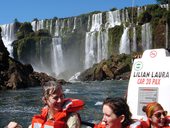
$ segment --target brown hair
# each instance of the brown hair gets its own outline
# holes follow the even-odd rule
[[[63,90],[62,89],[61,83],[60,85],[57,81],[47,81],[49,82],[45,82],[43,85],[43,97],[46,98],[47,98],[52,94],[57,93],[55,92],[59,89]]]
[[[122,115],[125,115],[125,119],[122,123],[122,128],[126,128],[128,126],[133,123],[133,121],[131,117],[132,115],[130,111],[129,107],[125,100],[126,99],[124,99],[120,97],[117,97],[113,98],[106,98],[103,103],[103,105],[108,105],[116,115],[118,117]]]

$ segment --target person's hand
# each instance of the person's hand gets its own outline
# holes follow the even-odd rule
[[[8,128],[22,128],[22,126],[17,123],[12,121],[12,122],[9,123],[7,127]]]

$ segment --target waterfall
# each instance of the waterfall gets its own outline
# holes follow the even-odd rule
[[[89,32],[90,28],[90,24],[91,18],[89,14],[88,18],[88,22],[87,29]]]
[[[16,38],[14,31],[14,25],[12,22],[11,24],[7,24],[3,25],[0,26],[2,30],[1,34],[3,42],[4,42],[5,47],[7,47],[8,52],[9,52],[11,57],[13,57],[12,53],[13,55],[13,50],[12,43]]]
[[[40,59],[39,57],[40,61],[40,66],[43,70],[44,67],[43,58],[43,46],[42,48],[43,44],[41,43],[43,43],[41,39],[40,38],[39,51],[39,55]]]
[[[106,12],[106,18],[107,22],[106,22],[105,26],[107,29],[110,28],[115,27],[117,25],[121,25],[120,11],[118,10],[114,11],[110,11]]]
[[[98,42],[97,49],[97,63],[99,63],[102,59],[107,58],[108,50],[107,42],[108,40],[108,31],[99,31],[98,35],[99,33],[97,41]]]
[[[92,16],[92,22],[90,32],[86,32],[85,45],[85,69],[89,68],[91,66],[96,63],[100,62],[103,59],[107,59],[108,55],[108,29],[111,28],[115,27],[117,25],[121,25],[122,21],[125,22],[129,20],[128,13],[128,11],[126,10],[121,13],[120,9],[115,11],[110,11],[106,12],[106,20],[105,27],[106,28],[102,29],[102,13],[94,14]],[[128,31],[129,30],[125,31],[123,36],[122,37],[122,44],[125,39],[127,43],[125,48],[122,48],[126,51],[122,51],[129,54],[130,52],[130,45],[129,36],[127,39],[127,35]],[[89,24],[90,18],[89,16],[88,23],[88,27],[90,26]],[[122,14],[122,18],[121,16],[120,14]]]
[[[98,62],[102,60],[100,59],[103,59],[102,55],[104,56],[106,55],[103,55],[102,50],[104,51],[105,47],[105,44],[103,43],[107,43],[105,41],[104,33],[100,31],[102,23],[102,13],[97,13],[99,14],[94,14],[92,17],[92,23],[91,27],[90,32],[86,32],[85,45],[85,63],[84,65],[85,69],[89,68],[89,67]]]
[[[96,54],[95,53],[97,45],[96,47],[97,43],[96,34],[96,32],[88,32],[86,33],[85,46],[85,69],[89,68],[91,66],[96,62],[97,62],[96,58]]]
[[[35,51],[38,53],[37,58],[37,60],[33,59],[35,58],[30,58],[30,62],[33,67],[35,71],[41,72],[45,72],[49,74],[50,74],[49,70],[50,72],[50,67],[48,67],[46,66],[46,62],[43,57],[44,57],[44,52],[43,48],[44,50],[43,44],[44,42],[42,38],[41,38],[39,43],[37,43],[37,47],[36,45],[38,51]],[[22,61],[20,58],[18,59],[21,61]]]
[[[62,40],[61,42],[61,38],[56,37],[52,39],[52,48],[51,52],[52,50],[51,55],[51,59],[52,57],[51,62],[52,60],[51,65],[53,72],[56,76],[60,73],[64,71],[64,68],[63,55],[61,44]]]
[[[61,36],[64,30],[65,24],[65,23],[65,18],[61,23],[60,32]]]
[[[55,25],[55,29],[54,36],[59,36],[59,30],[60,32],[59,27],[59,22],[60,21],[56,20]]]
[[[91,32],[86,32],[85,45],[85,65],[84,63],[85,69],[86,69],[93,65],[93,64],[97,63],[98,59],[99,59],[99,55],[97,54],[100,54],[99,49],[97,49],[102,47],[102,43],[100,39],[101,39],[99,30],[100,30],[102,22],[102,13],[98,13],[100,14],[94,14],[92,17],[92,25],[90,31]]]
[[[137,28],[133,27],[133,40],[132,51],[134,52],[138,51],[137,50],[136,37],[136,29]]]
[[[125,53],[126,54],[130,54],[130,46],[129,33],[129,27],[126,27],[124,30],[123,34],[121,38],[120,44],[119,51],[120,54]]]
[[[122,9],[121,15],[121,19],[122,23],[124,23],[129,21],[129,18],[127,9],[123,10]]]
[[[52,35],[52,28],[53,28],[52,24],[52,20],[38,20],[40,21],[35,21],[31,22],[32,27],[33,31],[37,31],[41,29],[45,29],[49,30],[49,31]]]
[[[53,27],[52,20],[50,20],[50,26],[49,24],[50,28],[50,32],[51,34],[53,29],[51,28]]]
[[[51,34],[55,37],[52,38],[51,57],[51,67],[50,67],[55,75],[56,76],[63,71],[64,71],[65,68],[63,60],[64,59],[63,57],[62,46],[61,48],[62,41],[60,35],[62,32],[62,28],[63,30],[65,26],[65,22],[66,22],[68,27],[70,26],[69,20],[67,20],[67,23],[65,19],[61,23],[61,25],[59,19],[56,19],[54,29],[54,35],[53,32],[53,24],[52,20],[47,20],[33,21],[31,24],[33,28],[34,31],[37,31],[41,29],[45,29],[49,30],[50,34]],[[42,42],[40,41],[40,62],[41,68],[45,68],[44,69],[47,67],[44,67],[44,58],[43,60],[41,53],[44,51],[41,51],[42,47],[41,49]]]
[[[94,14],[92,17],[92,26],[90,31],[92,32],[95,31],[99,31],[101,27],[102,23],[102,13],[98,13],[100,14]]]
[[[140,32],[141,24],[136,23],[138,17],[146,8],[146,6],[135,8],[134,17],[137,18],[133,20],[137,27],[133,25],[129,26],[131,17],[130,10],[126,8],[121,10],[110,11],[102,13],[93,14],[93,13],[82,15],[76,17],[64,18],[57,18],[40,20],[36,20],[31,23],[33,30],[37,31],[41,29],[47,29],[51,36],[47,36],[48,39],[43,39],[39,42],[36,42],[36,49],[31,53],[36,57],[31,57],[30,63],[39,66],[38,68],[42,70],[47,70],[51,73],[53,69],[55,76],[64,71],[66,72],[70,70],[69,75],[73,75],[70,73],[74,73],[88,68],[104,59],[107,59],[109,54],[113,52],[117,52],[119,49],[119,53],[124,53],[128,54],[132,51],[133,52],[137,51],[138,47],[140,50],[143,45],[143,50],[147,49],[152,48],[152,38],[151,27],[149,23],[143,25]],[[1,25],[2,29],[2,37],[4,42],[8,49],[7,41],[11,41],[15,40],[14,31],[14,27],[11,23],[6,25]],[[114,37],[110,34],[117,32],[118,30],[118,37]],[[136,39],[138,34],[141,34],[141,38]],[[122,28],[123,25],[125,30],[121,34]],[[138,46],[137,45],[137,41],[141,41]],[[117,48],[118,43],[120,44],[118,49]],[[111,46],[115,46],[115,48],[110,48]],[[32,60],[37,58],[38,62],[34,60]],[[131,37],[129,37],[129,30],[130,32]],[[120,41],[120,33],[122,36]],[[108,45],[110,50],[108,53]]]
[[[41,29],[44,29],[44,20],[39,20],[41,21],[34,21],[31,23],[33,30],[33,31],[37,31]]]
[[[143,50],[151,49],[152,47],[152,36],[150,23],[145,23],[147,24],[142,25],[142,44]]]
[[[74,31],[76,28],[76,23],[77,17],[74,17],[74,24],[72,32],[74,32]]]

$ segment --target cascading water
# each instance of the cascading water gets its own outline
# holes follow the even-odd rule
[[[137,50],[136,37],[136,29],[137,28],[133,27],[133,40],[132,51],[134,52],[138,51]]]
[[[100,40],[98,36],[99,36],[99,32],[101,28],[102,20],[102,13],[98,13],[100,14],[94,14],[92,17],[92,24],[90,32],[86,32],[85,47],[85,69],[89,68],[91,66],[95,63],[97,63],[97,59],[96,56],[98,56],[97,53],[97,47],[98,49],[100,47],[101,43],[100,45],[98,43],[98,40]],[[100,46],[99,47],[97,46],[98,44],[99,45]]]
[[[116,26],[117,25],[121,25],[122,19],[124,18],[124,20],[128,19],[127,10],[126,13],[126,18],[123,17],[121,20],[120,11],[118,10],[114,11],[110,11],[106,12],[106,20],[105,27],[102,31],[102,26],[101,28],[102,22],[102,15],[101,13],[97,14],[94,14],[92,17],[92,23],[91,27],[90,32],[86,32],[85,49],[85,69],[89,68],[91,66],[96,63],[100,62],[103,59],[108,57],[108,29]],[[89,26],[90,16],[88,22],[88,28],[90,25]]]
[[[43,45],[44,43],[43,38],[41,38],[39,43],[37,43],[37,47],[36,45],[38,52],[37,50],[38,56],[38,57],[36,61],[36,63],[34,59],[32,60],[31,58],[32,64],[32,65],[36,71],[41,72],[45,72],[49,74],[50,74],[49,70],[50,68],[46,66],[46,61],[44,59],[44,50],[42,49],[44,49]]]
[[[41,29],[44,29],[44,20],[39,20],[41,21],[34,21],[31,23],[33,30],[33,31],[37,31]]]
[[[129,18],[127,9],[123,10],[121,12],[121,23],[124,23],[129,21]]]
[[[97,33],[93,32],[87,32],[86,35],[85,50],[85,69],[89,68],[90,66],[96,62],[96,56],[95,51],[96,47],[97,43],[96,45],[96,39],[97,41],[95,34]]]
[[[55,31],[54,35],[58,37],[59,35],[59,22],[60,21],[56,20],[55,25]]]
[[[74,25],[72,31],[73,33],[76,28],[76,21],[77,17],[74,17]]]
[[[102,59],[107,58],[107,52],[108,54],[107,48],[108,50],[107,42],[108,38],[107,37],[107,32],[103,31],[104,32],[101,31],[97,32],[92,32],[86,33],[85,51],[86,59],[85,68],[88,68],[94,64],[100,62]]]
[[[147,24],[142,25],[142,44],[143,50],[146,50],[152,48],[152,36],[150,23],[145,23]]]
[[[109,11],[106,13],[106,17],[107,21],[105,25],[105,26],[107,29],[110,28],[115,27],[117,25],[121,25],[120,11],[118,10],[114,11]]]
[[[99,63],[102,59],[107,58],[108,51],[108,47],[107,43],[108,39],[108,31],[100,31],[97,33],[99,34],[98,37],[97,43],[98,41],[97,50],[97,63]]]
[[[52,48],[51,52],[52,50],[51,55],[51,59],[52,57],[51,62],[52,60],[51,66],[53,70],[53,72],[56,76],[60,73],[64,71],[64,66],[65,68],[63,61],[63,56],[61,44],[62,43],[61,38],[57,37],[54,37],[52,40]]]
[[[47,29],[51,32],[49,33],[55,36],[52,38],[51,53],[51,68],[53,72],[56,76],[63,71],[64,71],[65,68],[64,67],[63,59],[62,46],[61,48],[62,41],[60,35],[60,26],[59,28],[60,23],[59,20],[56,20],[55,24],[54,35],[52,32],[53,28],[52,30],[52,20],[46,21],[43,20],[39,21],[34,21],[31,23],[34,31],[37,31],[41,29]],[[40,55],[40,62],[41,68],[42,66],[45,70],[46,67],[44,67],[44,60],[42,54],[41,54]],[[61,27],[63,30],[64,26],[64,21],[62,23],[62,27]],[[42,44],[40,40],[40,48]],[[69,22],[67,22],[68,24],[69,26]],[[40,49],[41,51],[41,47]],[[41,52],[40,50],[40,54]]]
[[[87,30],[90,31],[90,26],[91,16],[89,14],[88,18],[88,21]]]
[[[3,25],[0,26],[2,30],[2,34],[1,32],[3,43],[4,41],[4,44],[7,48],[8,52],[9,52],[11,57],[12,57],[13,51],[12,43],[16,38],[15,34],[14,33],[14,25],[12,22],[11,24],[7,24]]]
[[[125,53],[126,54],[130,54],[130,46],[129,33],[129,27],[126,27],[124,30],[120,43],[119,52],[120,54]]]
[[[40,58],[40,65],[42,69],[46,67],[44,67],[43,57],[43,53],[42,40],[40,40],[40,41],[39,45],[40,43],[39,48],[39,55],[40,53],[39,58],[40,56],[39,60]]]
[[[90,32],[97,31],[99,31],[101,27],[102,23],[102,13],[98,13],[100,14],[94,14],[92,17],[92,26]]]
[[[120,10],[110,11],[104,13],[92,14],[74,17],[67,18],[63,18],[59,19],[59,18],[40,20],[33,21],[31,24],[34,31],[37,31],[41,29],[45,29],[48,30],[51,36],[43,39],[42,42],[36,42],[35,58],[39,61],[31,60],[30,63],[33,64],[38,63],[37,65],[47,69],[51,72],[52,69],[56,74],[65,69],[65,71],[72,70],[70,74],[76,72],[81,71],[90,67],[94,64],[99,62],[103,59],[107,58],[112,52],[117,52],[117,48],[119,43],[120,38],[120,34],[122,35],[119,47],[119,52],[129,54],[130,52],[137,51],[137,47],[142,50],[152,48],[152,37],[151,28],[149,23],[143,25],[141,31],[139,32],[141,26],[135,19],[133,20],[131,19],[131,15],[128,9],[124,9]],[[1,25],[2,31],[2,37],[6,46],[6,42],[11,40],[11,44],[14,39],[15,41],[14,30],[14,26],[10,24],[5,25]],[[133,17],[137,17],[147,8],[144,6],[142,7],[137,7],[137,9],[133,16]],[[113,37],[112,32],[114,33],[118,31],[119,37]],[[131,25],[127,26],[130,22],[130,18],[132,22],[134,20],[132,27]],[[117,46],[114,48],[108,50],[108,46]],[[124,33],[119,33],[122,31],[122,24],[124,27]],[[41,46],[43,48],[45,47],[47,51],[41,50]],[[141,39],[136,37],[141,33]],[[60,65],[57,59],[62,60]],[[48,58],[46,53],[52,55]],[[131,36],[129,38],[129,32],[132,32]],[[142,42],[143,47],[141,47],[141,40]],[[49,58],[48,62],[44,61]],[[61,70],[56,68],[60,67]],[[65,66],[63,65],[65,61]],[[49,46],[48,48],[45,46]],[[112,44],[115,43],[116,45]],[[34,57],[31,58],[34,59]],[[67,66],[70,65],[70,67]]]

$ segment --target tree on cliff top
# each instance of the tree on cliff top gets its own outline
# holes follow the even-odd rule
[[[168,0],[155,0],[158,2],[156,3],[163,4],[168,4]]]

